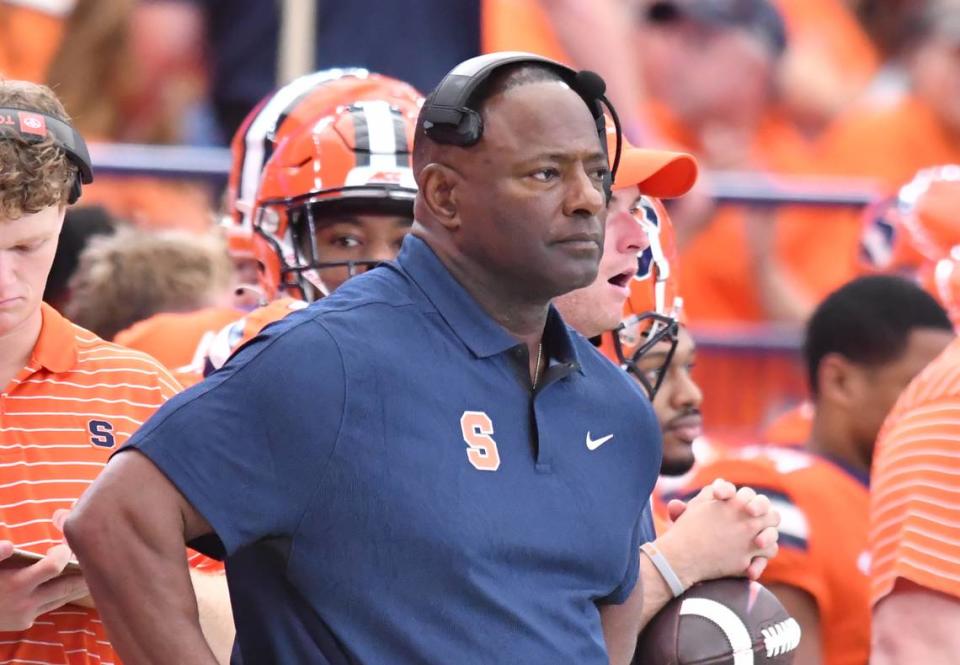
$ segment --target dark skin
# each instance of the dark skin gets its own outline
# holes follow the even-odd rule
[[[870,473],[875,441],[886,415],[913,378],[937,356],[954,339],[951,331],[935,328],[916,328],[910,332],[904,352],[894,360],[874,366],[860,365],[836,353],[825,355],[818,366],[816,408],[811,437],[806,446],[811,452],[832,457],[864,473]],[[803,638],[796,652],[796,662],[817,665],[823,662],[820,614],[816,600],[804,590],[785,584],[769,584],[771,589],[801,626]]]
[[[528,346],[532,376],[551,298],[591,283],[596,276],[602,251],[605,205],[601,182],[608,166],[590,114],[583,101],[562,82],[549,81],[530,84],[508,90],[489,99],[484,112],[485,130],[481,142],[467,149],[437,145],[418,177],[419,188],[413,233],[427,241],[453,275],[497,322]]]
[[[468,150],[438,146],[417,177],[422,191],[415,206],[419,222],[413,230],[433,247],[447,267],[491,316],[531,348],[531,375],[551,298],[594,281],[603,245],[603,200],[601,180],[607,166],[589,111],[579,97],[559,82],[527,84],[491,98],[485,113],[487,132],[479,144]],[[126,664],[183,663],[213,665],[216,661],[202,634],[183,549],[186,542],[212,532],[211,526],[152,462],[135,450],[115,456],[66,521],[65,534],[83,566],[84,575],[106,625],[110,639]]]

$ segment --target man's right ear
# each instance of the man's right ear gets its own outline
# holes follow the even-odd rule
[[[451,167],[436,163],[430,163],[421,170],[419,180],[420,198],[433,218],[449,231],[456,231],[461,224],[457,202],[457,187],[461,179],[460,175]]]

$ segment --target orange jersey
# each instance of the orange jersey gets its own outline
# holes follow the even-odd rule
[[[161,364],[143,354],[108,343],[68,321],[47,305],[42,305],[43,326],[29,363],[0,394],[0,539],[9,540],[22,549],[41,554],[64,538],[50,520],[57,509],[70,509],[103,468],[108,459],[161,404],[181,389]],[[0,632],[0,663],[91,665],[117,661],[96,611],[70,605],[40,616],[31,628],[22,632]]]
[[[814,407],[811,402],[805,401],[774,419],[765,430],[761,439],[770,445],[783,446],[802,446],[810,439],[812,424],[814,413]]]
[[[120,345],[146,353],[158,360],[171,371],[191,364],[195,361],[198,348],[205,336],[214,334],[226,325],[236,320],[241,314],[239,310],[223,307],[213,307],[189,312],[164,312],[138,322],[117,334],[113,341]]]
[[[238,348],[255,337],[268,325],[282,319],[292,312],[308,307],[308,303],[301,300],[285,297],[273,301],[254,310],[244,317],[233,321],[224,327],[213,337],[202,351],[203,361],[200,366],[192,368],[205,374],[221,367]]]
[[[680,493],[684,499],[720,476],[739,486],[749,486],[768,496],[781,515],[779,553],[769,564],[761,579],[766,584],[784,584],[802,589],[816,601],[821,619],[824,661],[828,665],[862,665],[868,661],[870,642],[870,617],[867,542],[869,495],[866,480],[830,461],[801,449],[759,445],[733,450],[697,469],[692,479]]]
[[[871,597],[874,604],[890,593],[897,578],[903,578],[930,589],[960,598],[960,481],[960,341],[959,337],[912,382],[893,408],[880,433],[874,459],[871,503],[870,507]]]

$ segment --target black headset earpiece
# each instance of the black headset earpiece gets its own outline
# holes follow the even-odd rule
[[[67,157],[77,169],[77,176],[72,184],[68,198],[68,203],[73,204],[80,198],[83,184],[93,183],[93,170],[87,146],[81,135],[69,124],[55,117],[34,111],[5,107],[0,109],[0,141],[5,136],[14,136],[28,142],[38,143],[49,137],[63,150]]]
[[[438,143],[468,147],[478,142],[483,134],[483,122],[481,114],[470,106],[473,96],[496,70],[508,65],[526,63],[546,65],[556,70],[573,90],[584,100],[593,116],[604,153],[607,154],[606,124],[604,106],[609,109],[616,131],[616,149],[611,168],[603,184],[608,203],[612,195],[612,185],[619,164],[622,144],[621,126],[616,111],[605,95],[606,84],[599,75],[590,71],[577,71],[551,59],[525,52],[500,52],[479,56],[465,61],[450,71],[428,97],[421,113],[423,130],[430,139]]]

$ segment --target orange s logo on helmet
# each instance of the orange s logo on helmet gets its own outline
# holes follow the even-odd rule
[[[860,263],[867,272],[916,271],[925,264],[937,261],[947,256],[952,248],[960,243],[960,216],[956,215],[960,207],[960,165],[946,165],[921,170],[891,198],[882,200],[868,207],[865,212],[860,247]]]

